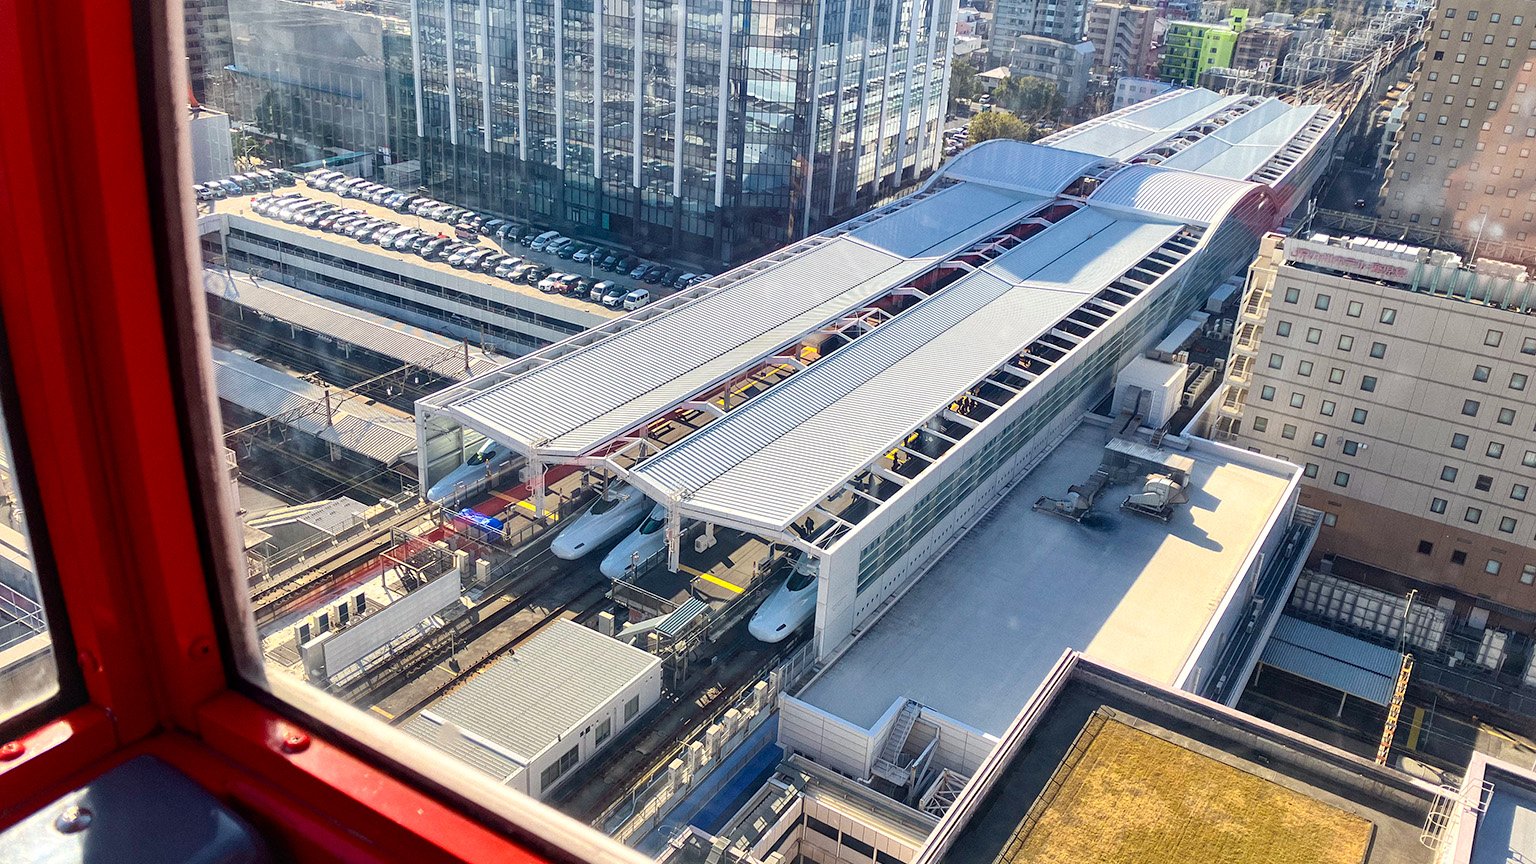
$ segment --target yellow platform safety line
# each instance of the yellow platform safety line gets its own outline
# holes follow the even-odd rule
[[[745,589],[709,573],[703,572],[685,565],[680,565],[679,569],[691,575],[704,580],[738,594],[743,593]]]
[[[391,721],[395,719],[396,715],[390,713],[376,705],[371,708],[372,711],[376,712],[385,718]]]
[[[1407,741],[1407,749],[1417,751],[1417,747],[1422,728],[1423,720],[1426,712],[1422,706],[1415,706],[1410,728],[1410,732]]]
[[[521,507],[537,514],[538,511],[531,501],[525,500],[517,501],[517,506]],[[558,521],[560,517],[557,512],[546,509],[544,516],[552,521]]]

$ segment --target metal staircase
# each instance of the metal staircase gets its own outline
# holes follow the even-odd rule
[[[916,701],[906,700],[892,724],[881,751],[874,764],[872,771],[874,775],[895,784],[904,785],[909,781],[908,771],[899,765],[900,755],[915,724],[921,711],[921,707]]]

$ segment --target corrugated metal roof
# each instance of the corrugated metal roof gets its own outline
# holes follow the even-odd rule
[[[925,258],[946,255],[1006,227],[1049,201],[1048,197],[1004,192],[973,184],[964,184],[943,189],[909,206],[898,209],[850,232],[848,236],[892,254],[908,258]]]
[[[708,605],[698,598],[694,597],[666,617],[657,627],[657,631],[669,637],[676,637],[679,633],[683,632],[692,621],[708,609]]]
[[[215,347],[212,352],[217,389],[220,399],[266,417],[296,412],[286,420],[290,427],[388,465],[416,449],[415,421],[412,416],[380,404],[369,404],[359,397],[342,400],[340,390],[333,393],[332,412],[327,423],[324,388],[268,367],[246,357]]]
[[[1209,225],[1221,217],[1244,196],[1257,189],[1265,188],[1261,184],[1163,167],[1142,164],[1129,166],[1114,175],[1089,197],[1089,203],[1117,207],[1147,215],[1155,215],[1193,224]]]
[[[944,177],[1023,193],[1053,197],[1079,177],[1106,161],[1100,156],[1058,147],[1049,147],[1008,139],[995,139],[966,149],[941,170]]]
[[[1181,226],[1116,219],[1086,208],[1019,245],[985,268],[963,278],[639,466],[632,476],[664,497],[669,492],[683,493],[690,513],[718,513],[780,531],[890,447],[893,442],[949,403],[954,397],[1055,324],[1083,301],[1179,231]]]
[[[820,325],[857,306],[928,266],[928,262],[913,262],[847,238],[838,237],[756,275],[592,344],[447,407],[447,411],[480,426],[494,438],[563,455],[576,455],[636,425]]]
[[[486,666],[404,724],[404,730],[480,769],[500,781],[563,740],[574,746],[582,730],[574,727],[614,699],[629,683],[660,666],[659,658],[580,625],[560,619],[509,654]]]
[[[1163,166],[1236,179],[1249,179],[1291,142],[1294,137],[1316,114],[1320,106],[1290,106],[1278,100],[1269,100],[1162,162]]]
[[[245,273],[232,275],[205,268],[203,282],[207,293],[294,325],[434,372],[457,381],[492,371],[507,362],[506,358],[474,348],[469,351],[469,369],[465,368],[462,342],[364,310],[321,298],[293,288],[257,281]]]
[[[1260,662],[1383,706],[1390,704],[1403,659],[1402,653],[1286,615],[1282,615],[1263,651]]]

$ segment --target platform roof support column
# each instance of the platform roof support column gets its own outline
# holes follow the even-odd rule
[[[536,458],[530,458],[529,463],[530,478],[529,485],[537,520],[541,523],[546,523],[545,500],[545,464]]]

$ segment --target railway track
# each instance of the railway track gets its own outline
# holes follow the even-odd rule
[[[526,591],[522,596],[465,627],[424,643],[390,666],[387,678],[370,681],[365,691],[377,701],[392,694],[407,682],[415,680],[453,655],[456,645],[469,645],[488,636],[519,613],[536,606],[540,595],[558,580],[569,575],[558,572]],[[458,670],[452,679],[395,712],[391,724],[398,725],[422,710],[459,682],[481,670],[510,649],[514,649],[556,620],[575,609],[581,610],[573,619],[580,623],[595,615],[606,592],[606,581],[595,583],[565,600],[552,605],[544,614],[506,640],[490,647],[476,660]]]
[[[250,597],[256,625],[262,626],[296,610],[313,600],[315,596],[355,577],[362,569],[372,569],[373,563],[383,552],[398,546],[392,534],[393,530],[402,528],[420,519],[424,511],[413,508],[376,526],[375,531],[367,540],[333,550],[335,555],[293,574],[256,586]]]

